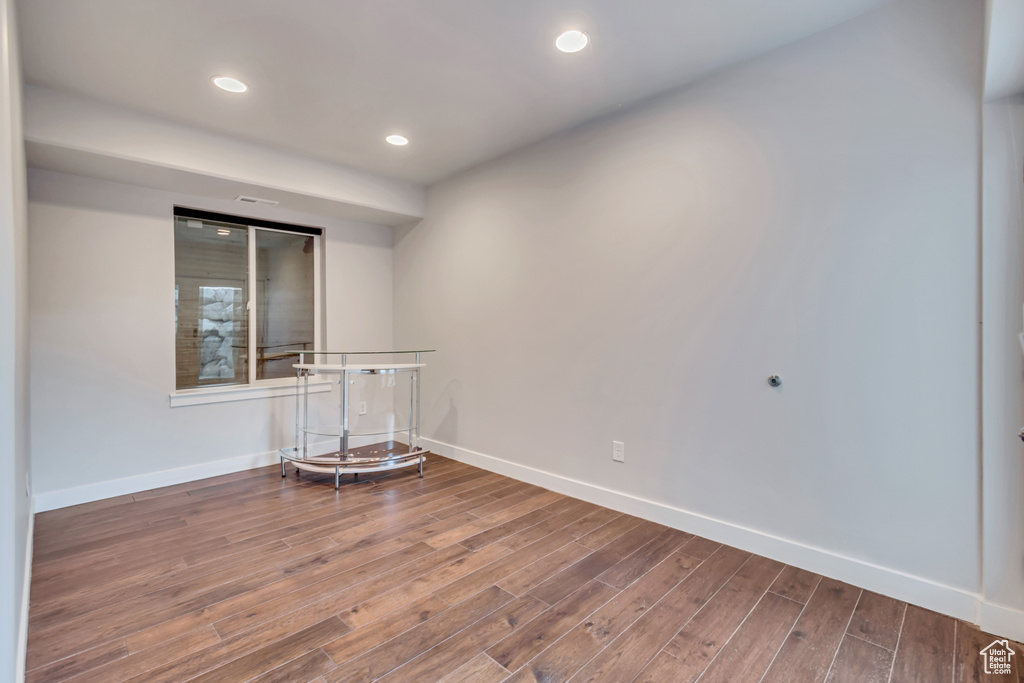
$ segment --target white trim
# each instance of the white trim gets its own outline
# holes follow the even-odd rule
[[[216,403],[296,395],[296,382],[292,377],[272,380],[263,380],[255,384],[229,385],[182,390],[171,393],[169,399],[171,408]],[[311,380],[309,384],[309,393],[322,393],[331,391],[332,382],[328,380]]]
[[[720,520],[672,506],[523,465],[428,438],[420,437],[437,454],[577,498],[702,536],[735,547],[967,621],[974,622],[976,605],[982,600],[979,594],[939,583],[917,576],[753,529]],[[1010,635],[1011,631],[994,629],[998,625],[993,614],[991,632]]]
[[[1019,642],[1024,640],[1024,611],[988,602],[981,602],[979,618],[977,623],[982,631],[1011,639]]]
[[[323,279],[322,232],[321,235],[314,235],[314,338],[314,348],[323,345],[324,341],[322,336],[324,324],[323,288],[324,290]]]
[[[42,512],[113,497],[146,491],[156,488],[194,481],[225,474],[276,464],[280,462],[280,455],[278,450],[234,457],[226,459],[149,473],[113,480],[84,485],[50,492],[38,493],[34,496],[34,504],[36,512]]]
[[[35,500],[33,496],[29,503],[29,518],[27,532],[25,555],[25,564],[23,578],[22,601],[17,635],[15,681],[21,683],[25,680],[27,654],[28,619],[29,615],[33,552],[34,552],[34,534]]]
[[[247,285],[246,308],[247,317],[246,324],[248,359],[257,359],[257,345],[256,341],[259,322],[257,308],[256,275],[257,265],[257,249],[255,235],[256,228],[250,225],[247,229]],[[258,362],[247,362],[247,377],[249,384],[255,386],[257,378],[257,372]]]

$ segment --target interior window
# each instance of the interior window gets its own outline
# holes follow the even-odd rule
[[[243,218],[236,222],[176,214],[174,225],[175,251],[175,333],[177,390],[214,385],[240,384],[291,376],[296,350],[314,348],[319,327],[318,310],[320,234],[309,234],[318,229],[275,227],[247,225]]]

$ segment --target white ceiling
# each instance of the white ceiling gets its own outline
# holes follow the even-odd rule
[[[455,172],[659,92],[678,87],[712,71],[814,33],[880,5],[885,0],[361,0],[20,0],[17,6],[26,82],[94,98],[185,124],[333,162],[420,183],[432,183]],[[555,36],[569,27],[588,31],[592,44],[578,54],[561,54],[552,46]],[[251,85],[250,93],[235,96],[213,88],[210,77],[223,74],[238,77]],[[386,145],[382,137],[397,131],[413,141],[404,149]]]

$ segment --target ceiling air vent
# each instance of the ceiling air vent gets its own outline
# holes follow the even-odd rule
[[[265,206],[276,206],[280,203],[278,201],[248,196],[237,196],[234,201],[251,204],[255,204]]]

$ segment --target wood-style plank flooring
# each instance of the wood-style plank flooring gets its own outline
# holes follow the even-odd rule
[[[555,683],[563,681],[742,683],[1017,681],[1024,649],[1017,645],[1013,676],[984,675],[979,650],[994,639],[968,624],[727,546],[432,455],[422,481],[412,469],[333,488],[333,477],[282,476],[274,466],[43,513],[37,516],[28,648],[28,681],[180,681],[394,682]]]

